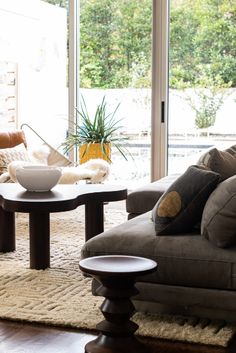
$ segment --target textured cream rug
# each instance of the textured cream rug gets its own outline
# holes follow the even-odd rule
[[[91,279],[82,276],[78,266],[80,254],[80,249],[84,242],[84,208],[80,207],[75,211],[51,214],[51,268],[44,271],[29,270],[28,214],[18,214],[16,219],[17,239],[17,249],[14,253],[1,254],[0,269],[0,318],[33,322],[84,329],[95,329],[96,324],[103,318],[98,308],[103,298],[91,296]],[[138,335],[214,345],[227,346],[235,331],[235,327],[229,326],[222,327],[222,323],[212,321],[208,326],[204,320],[197,321],[193,318],[153,315],[136,313],[133,318],[140,326]],[[125,212],[114,208],[110,209],[110,205],[106,206],[105,227],[109,228],[126,220]]]

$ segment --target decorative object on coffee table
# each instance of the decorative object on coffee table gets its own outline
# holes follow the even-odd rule
[[[39,192],[43,192],[50,191],[58,182],[62,174],[60,169],[55,167],[38,165],[31,165],[27,166],[23,166],[16,169],[16,177],[18,182],[28,191]]]
[[[96,278],[101,284],[96,291],[98,295],[106,297],[100,308],[105,318],[106,319],[97,325],[97,329],[100,333],[96,339],[88,343],[85,347],[85,353],[148,353],[148,348],[134,336],[134,332],[138,329],[138,325],[130,320],[135,309],[133,304],[130,299],[131,296],[138,294],[138,290],[135,287],[135,283],[136,277],[149,274],[156,271],[157,267],[156,262],[146,258],[121,255],[109,255],[93,257],[81,260],[79,265],[82,272],[89,274]]]

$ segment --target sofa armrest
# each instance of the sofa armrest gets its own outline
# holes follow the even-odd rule
[[[139,215],[147,212],[151,210],[162,195],[168,188],[179,176],[179,174],[175,174],[173,175],[167,176],[159,180],[145,185],[130,192],[128,195],[126,203],[126,209],[128,213],[133,215],[128,216],[129,219],[134,217],[135,215]]]

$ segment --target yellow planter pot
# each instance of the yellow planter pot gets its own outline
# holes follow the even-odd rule
[[[111,162],[111,144],[109,143],[103,145],[103,147],[105,151],[105,153],[103,153],[102,148],[100,143],[95,143],[89,145],[85,144],[79,147],[79,154],[80,164],[84,163],[91,159],[95,159],[100,158],[105,160],[109,162]]]

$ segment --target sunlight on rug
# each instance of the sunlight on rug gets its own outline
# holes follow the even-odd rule
[[[49,325],[69,327],[94,330],[97,324],[102,318],[99,308],[103,298],[91,296],[91,279],[83,277],[79,269],[80,249],[84,242],[84,208],[80,206],[77,210],[63,213],[56,213],[51,215],[51,268],[43,271],[29,270],[29,263],[28,214],[18,214],[16,218],[16,251],[12,253],[1,254],[0,271],[0,318],[41,323]],[[136,313],[133,318],[140,326],[137,334],[145,336],[213,345],[227,346],[236,329],[232,326],[222,326],[220,322],[215,321],[206,324],[207,321],[177,316]],[[105,208],[105,230],[125,221],[127,216],[124,210],[114,208],[110,209],[108,204]]]

